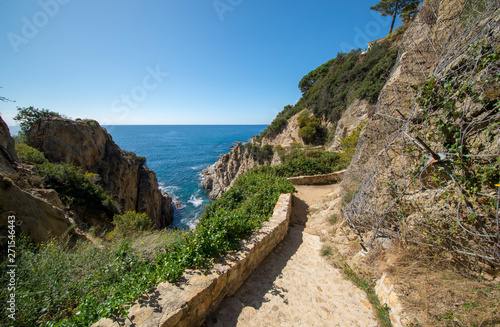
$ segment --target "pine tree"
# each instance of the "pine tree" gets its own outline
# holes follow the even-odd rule
[[[403,14],[407,15],[413,13],[417,11],[418,7],[422,0],[381,0],[381,1],[369,9],[374,10],[380,12],[382,16],[388,16],[392,15],[393,18],[392,21],[389,33],[390,34],[392,33],[397,15],[403,15]]]

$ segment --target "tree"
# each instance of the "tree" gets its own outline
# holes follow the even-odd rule
[[[320,119],[314,116],[315,115],[309,116],[309,112],[306,110],[300,114],[298,118],[298,122],[300,129],[298,135],[303,139],[305,143],[309,144],[312,143],[322,136],[323,132]]]
[[[19,124],[22,133],[26,135],[26,134],[34,123],[40,119],[46,118],[57,117],[62,117],[59,113],[55,112],[45,109],[38,109],[31,106],[29,107],[23,107],[25,108],[18,107],[18,112],[14,119],[14,120],[19,122]]]
[[[393,17],[389,33],[390,35],[392,32],[394,27],[396,16],[399,15],[411,16],[412,12],[414,14],[417,10],[419,5],[423,0],[381,0],[381,1],[369,9],[374,10],[380,12],[382,16],[391,16]]]
[[[0,96],[0,101],[5,102],[16,102],[3,96]]]

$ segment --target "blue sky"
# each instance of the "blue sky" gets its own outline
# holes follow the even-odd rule
[[[17,102],[0,104],[0,113],[10,126],[16,124],[12,119],[18,107],[34,106],[59,112],[71,118],[92,118],[103,124],[268,124],[285,105],[294,103],[301,97],[297,84],[305,74],[335,56],[340,51],[366,47],[366,42],[387,35],[391,20],[369,10],[378,0],[329,1],[325,0],[298,1],[294,0],[98,0],[0,0],[0,94]]]

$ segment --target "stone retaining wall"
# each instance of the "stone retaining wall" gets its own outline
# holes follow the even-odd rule
[[[394,326],[401,327],[403,326],[401,316],[403,312],[403,307],[399,300],[398,296],[394,290],[394,286],[392,282],[385,272],[382,277],[376,282],[375,290],[381,302],[389,306],[391,310],[390,315],[391,320]]]
[[[225,297],[233,294],[274,248],[278,244],[283,240],[287,233],[291,212],[291,194],[282,194],[278,200],[272,216],[259,231],[254,232],[249,239],[243,242],[242,250],[227,255],[221,258],[207,274],[194,270],[185,272],[181,283],[173,285],[167,282],[159,284],[153,292],[145,296],[132,306],[126,319],[119,324],[108,319],[102,319],[92,327],[112,327],[127,326],[148,327],[159,326],[163,327],[178,326],[200,326],[207,315],[215,309]]]
[[[306,176],[292,177],[287,179],[293,184],[296,185],[317,185],[337,183],[342,181],[345,171],[345,170],[334,172],[334,173],[318,175],[310,176]]]

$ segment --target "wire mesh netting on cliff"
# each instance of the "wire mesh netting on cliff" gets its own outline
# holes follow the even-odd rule
[[[444,0],[425,2],[418,16],[405,32],[397,63],[379,98],[376,113],[363,130],[355,156],[343,182],[344,190],[344,214],[349,224],[357,233],[363,246],[370,248],[378,237],[397,238],[453,252],[455,258],[474,268],[500,265],[499,187],[500,181],[500,16],[500,1],[477,1]]]

